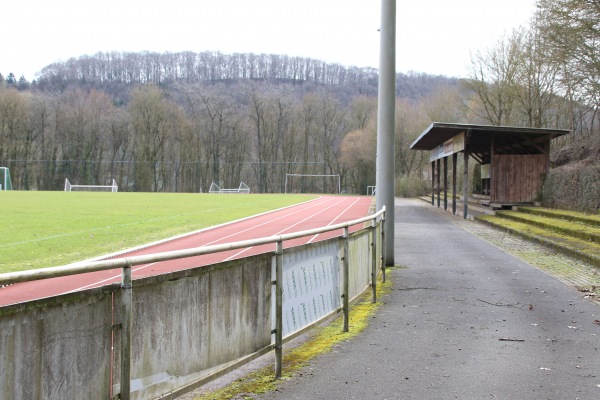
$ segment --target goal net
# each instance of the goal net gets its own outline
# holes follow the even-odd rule
[[[239,187],[235,189],[228,189],[219,187],[215,182],[212,182],[211,187],[210,185],[209,193],[235,193],[246,194],[250,193],[250,188],[243,182],[241,182]]]
[[[65,179],[64,191],[87,191],[118,192],[118,186],[114,178],[111,185],[87,185],[71,184],[68,179]]]
[[[314,174],[286,174],[285,183],[285,193],[324,193],[337,194],[341,193],[341,184],[340,175]]]
[[[12,190],[12,185],[11,181],[9,168],[5,167],[0,167],[0,190]]]

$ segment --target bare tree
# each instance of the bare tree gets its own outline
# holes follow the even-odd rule
[[[420,174],[424,165],[423,152],[419,152],[410,150],[410,145],[420,134],[429,123],[428,116],[424,113],[425,109],[421,103],[415,104],[406,100],[396,100],[395,158],[396,172],[397,176]]]
[[[494,125],[509,125],[512,121],[512,116],[515,106],[515,85],[520,57],[520,49],[523,40],[521,32],[515,30],[511,36],[501,38],[496,44],[485,52],[478,52],[472,55],[471,64],[469,70],[469,77],[465,82],[466,87],[474,92],[476,101],[468,104],[471,111],[485,122]]]
[[[377,107],[377,102],[375,97],[362,95],[353,98],[351,102],[349,111],[350,123],[352,124],[352,128],[357,129],[365,129],[371,121],[375,118],[375,114]]]
[[[347,172],[347,181],[349,190],[354,193],[364,193],[367,186],[375,185],[376,131],[375,126],[364,129],[359,129],[349,132],[344,138],[341,144],[341,149],[340,163]]]
[[[590,134],[597,131],[596,127],[600,105],[600,2],[596,1],[561,0],[539,0],[538,4],[537,22],[549,56],[549,60],[559,71],[560,92],[564,94],[571,102],[572,128],[577,131]]]
[[[283,193],[284,189],[285,175],[288,172],[286,166],[295,159],[297,152],[296,141],[293,135],[293,113],[295,100],[292,95],[291,88],[286,85],[282,85],[277,87],[272,93],[271,103],[273,115],[275,122],[275,130],[273,160],[280,164],[276,164],[277,170],[272,169],[272,179],[278,181],[278,191]]]
[[[170,108],[160,89],[155,86],[145,86],[136,89],[133,93],[130,108],[134,138],[134,157],[135,162],[134,185],[136,191],[162,191],[164,183],[161,179],[161,164],[165,159],[165,146],[170,132],[169,121],[169,114]]]
[[[315,142],[316,148],[320,149],[321,160],[323,164],[321,173],[324,175],[333,174],[339,174],[341,169],[340,160],[340,147],[342,138],[347,132],[347,128],[346,113],[337,99],[327,93],[321,93],[319,108],[317,112],[317,130],[318,134],[315,138]],[[333,189],[328,187],[328,180],[323,179],[323,192],[329,192]]]
[[[11,85],[0,86],[0,159],[10,167],[12,162],[22,159],[26,159],[31,147],[32,133],[28,124],[29,104],[29,94],[23,94],[19,92]],[[24,176],[19,173],[13,173],[13,178],[17,187]]]
[[[259,193],[265,193],[267,188],[265,163],[267,135],[265,127],[266,113],[266,103],[261,94],[255,86],[250,86],[247,90],[249,115],[250,125],[255,135],[254,154],[256,162],[255,172],[257,177],[258,189]]]
[[[317,171],[309,167],[317,161],[316,156],[316,152],[314,140],[316,133],[318,102],[318,98],[315,94],[312,93],[304,95],[302,102],[297,108],[297,118],[300,138],[299,149],[301,165],[300,170],[294,171],[304,175],[317,173]],[[305,178],[301,178],[301,192],[307,192],[307,183]]]

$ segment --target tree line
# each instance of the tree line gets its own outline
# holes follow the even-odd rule
[[[145,191],[179,191],[194,192],[207,191],[212,182],[229,187],[237,187],[242,180],[258,192],[280,192],[285,173],[338,173],[343,168],[339,161],[339,145],[351,123],[345,107],[336,99],[326,93],[313,93],[298,97],[288,85],[267,87],[251,82],[240,84],[183,84],[167,89],[154,85],[132,85],[126,107],[117,106],[107,94],[99,90],[74,88],[58,92],[22,92],[3,86],[0,90],[0,161],[10,168],[15,189],[56,190],[61,188],[65,178],[80,184],[105,184],[115,178],[122,190]]]
[[[377,70],[373,68],[346,67],[335,63],[328,63],[315,59],[283,55],[246,53],[226,54],[218,52],[166,52],[162,53],[145,51],[140,53],[130,52],[100,52],[92,56],[85,56],[49,65],[42,70],[38,79],[41,84],[69,81],[117,82],[129,84],[144,83],[160,84],[178,82],[190,83],[200,81],[264,80],[271,81],[275,80],[291,82],[312,82],[317,84],[358,86],[363,87],[377,87]]]
[[[105,184],[115,178],[122,190],[204,192],[214,182],[223,187],[237,187],[242,180],[256,192],[284,192],[286,174],[319,175],[340,175],[344,192],[365,193],[367,185],[374,185],[377,75],[372,69],[345,68],[308,59],[269,55],[223,55],[219,53],[138,54],[100,53],[46,66],[35,81],[25,88],[7,80],[0,87],[0,163],[11,168],[14,188],[29,190],[58,190],[66,179],[78,184]],[[398,76],[398,93],[412,102],[419,102],[418,97],[457,83],[456,79],[412,73]],[[320,192],[338,190],[334,180],[307,178],[295,179],[292,190]],[[189,60],[190,70],[185,73],[183,60]]]

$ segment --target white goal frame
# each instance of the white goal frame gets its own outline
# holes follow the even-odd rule
[[[339,174],[286,174],[285,180],[285,184],[284,193],[287,194],[288,182],[288,177],[292,176],[301,177],[319,177],[323,178],[330,177],[337,177],[338,185],[338,194],[341,194],[341,179]]]
[[[12,184],[10,175],[10,171],[8,167],[0,167],[0,168],[3,172],[3,178],[4,178],[0,183],[0,191],[3,190],[12,190]]]
[[[228,189],[219,187],[215,182],[212,182],[211,187],[210,185],[209,193],[222,193],[243,194],[249,194],[250,192],[250,188],[243,182],[241,182],[239,187],[236,189]]]
[[[118,192],[118,186],[115,179],[112,179],[112,184],[110,185],[74,185],[69,182],[68,178],[66,178],[65,181],[64,191],[72,191],[72,188],[76,188],[91,189],[95,188],[104,189],[110,189],[110,192]]]

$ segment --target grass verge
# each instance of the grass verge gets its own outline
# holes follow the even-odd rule
[[[3,211],[3,219],[0,225],[0,273],[41,268],[65,264],[125,249],[246,217],[309,200],[316,196],[298,195],[265,195],[261,194],[241,195],[215,194],[155,193],[49,192],[3,191],[0,195]]]

